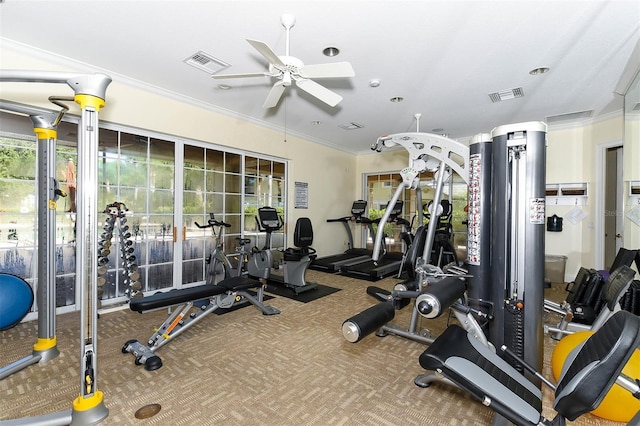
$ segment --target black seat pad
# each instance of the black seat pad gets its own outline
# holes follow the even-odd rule
[[[625,311],[620,311],[615,314],[582,345],[574,349],[567,357],[556,391],[554,409],[572,422],[579,416],[596,408],[601,402],[640,343],[640,317]]]
[[[159,292],[152,295],[130,300],[130,306],[131,311],[141,312],[188,302],[206,298],[225,293],[227,288],[217,285],[202,285],[199,286],[181,289],[175,289],[165,292]]]
[[[226,291],[240,291],[258,287],[262,284],[258,280],[244,276],[239,277],[231,277],[223,280],[217,283],[217,286],[223,287]]]
[[[312,261],[316,258],[315,254],[315,250],[309,247],[297,248],[290,247],[283,251],[283,257],[284,261],[301,261],[304,257],[308,256]]]
[[[542,407],[542,395],[540,390],[532,384],[521,374],[498,356],[490,349],[457,325],[450,325],[419,358],[420,365],[427,370],[438,371],[481,401],[487,397],[491,399],[490,407],[501,413],[510,420],[518,424],[538,424]]]

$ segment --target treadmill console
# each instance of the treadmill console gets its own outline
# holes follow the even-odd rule
[[[259,217],[262,227],[268,230],[275,230],[280,228],[281,224],[280,219],[277,213],[276,209],[267,207],[258,209],[258,213]]]
[[[352,216],[357,217],[361,217],[365,212],[367,208],[367,201],[361,200],[355,200],[353,204],[351,210],[351,212]]]
[[[390,217],[394,218],[396,217],[402,213],[403,206],[403,202],[402,200],[398,200],[395,204],[393,209],[390,214]],[[386,205],[385,210],[388,208],[388,203],[387,206]]]

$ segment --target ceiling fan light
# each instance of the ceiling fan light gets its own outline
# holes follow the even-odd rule
[[[330,46],[323,49],[323,53],[325,56],[332,57],[339,55],[340,51],[337,47]]]
[[[291,73],[288,71],[286,71],[283,75],[282,81],[283,85],[283,86],[287,87],[291,85],[292,80],[291,79]]]

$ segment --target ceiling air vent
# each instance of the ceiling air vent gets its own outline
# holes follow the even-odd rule
[[[228,68],[231,65],[206,53],[200,50],[183,61],[187,64],[204,71],[210,74],[214,74],[224,69]]]
[[[523,88],[515,88],[513,89],[509,89],[491,93],[488,95],[493,103],[499,102],[516,98],[524,97],[524,93]]]
[[[354,122],[350,122],[350,123],[339,125],[337,126],[339,127],[346,130],[354,130],[364,128],[364,125],[359,124]]]
[[[589,118],[592,116],[593,110],[582,111],[578,112],[563,114],[551,116],[546,117],[545,121],[549,124],[566,121],[577,120]]]

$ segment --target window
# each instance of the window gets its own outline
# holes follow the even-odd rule
[[[101,287],[103,304],[126,300],[126,291],[132,282],[123,265],[121,245],[126,244],[136,264],[143,293],[204,281],[205,260],[211,244],[210,234],[195,227],[195,222],[206,223],[209,213],[230,224],[224,239],[226,252],[234,252],[237,237],[253,238],[256,246],[265,238],[255,227],[255,213],[261,205],[272,205],[286,216],[286,162],[253,154],[219,148],[196,141],[186,141],[157,134],[140,132],[105,124],[100,128],[98,154],[98,208],[116,202],[124,203],[129,211],[125,220],[118,220],[106,255],[108,259],[105,285]],[[18,275],[37,287],[37,201],[36,197],[37,143],[30,121],[25,117],[1,112],[0,117],[0,186],[2,201],[0,205],[0,271]],[[57,307],[75,305],[75,202],[72,198],[70,171],[82,166],[77,163],[77,124],[62,121],[58,128],[56,175],[59,185],[70,196],[58,200],[56,213]],[[286,240],[284,230],[273,239],[283,245]],[[99,211],[99,226],[104,226],[108,215]]]
[[[224,229],[224,246],[229,250],[234,250],[236,239],[242,235],[241,222],[241,200],[243,189],[241,184],[242,168],[242,156],[237,154],[185,144],[184,151],[183,225],[186,232],[182,245],[183,257],[183,268],[182,283],[186,284],[203,281],[206,265],[206,258],[213,248],[211,229],[199,229],[195,224],[205,225],[211,213],[217,220],[230,224],[229,228]]]
[[[98,207],[104,207],[115,202],[123,203],[128,210],[126,221],[118,221],[117,232],[113,233],[112,249],[109,255],[109,268],[106,284],[103,288],[102,300],[124,296],[130,282],[123,266],[122,251],[118,248],[120,244],[129,243],[132,251],[130,261],[136,264],[143,292],[172,287],[174,270],[173,259],[175,157],[174,152],[174,143],[160,139],[107,129],[101,129],[99,139],[98,180],[99,184]]]
[[[467,214],[464,209],[467,204],[467,185],[461,177],[454,173],[443,189],[443,198],[450,200],[453,206],[452,220],[453,232],[453,242],[459,259],[466,259],[466,252],[467,230],[466,226]],[[400,174],[394,173],[390,174],[369,174],[365,175],[366,189],[366,196],[369,206],[368,217],[372,219],[381,218],[389,201],[402,181]],[[399,199],[404,202],[402,218],[410,222],[412,226],[412,233],[420,225],[417,221],[417,195],[415,190],[405,189]],[[399,236],[403,230],[402,226],[387,224],[385,228],[387,251],[401,251],[405,249]],[[427,205],[433,198],[435,194],[435,180],[431,172],[422,172],[420,176],[420,186],[423,206]],[[368,235],[366,239],[367,248],[372,248],[375,235]],[[423,223],[428,224],[427,210],[423,217]],[[374,232],[378,228],[374,226]]]
[[[0,271],[20,276],[36,288],[37,284],[37,173],[37,140],[29,121],[24,117],[1,112],[0,117],[3,130],[0,134],[0,188],[2,200],[0,204]],[[70,196],[57,200],[56,212],[56,306],[61,307],[75,304],[75,243],[74,227],[75,221]],[[59,140],[57,146],[56,175],[60,188],[68,194],[70,193],[66,180],[68,163],[77,160],[76,147],[63,140]],[[75,135],[77,131],[75,125],[68,123],[61,123],[58,129],[58,135]]]

